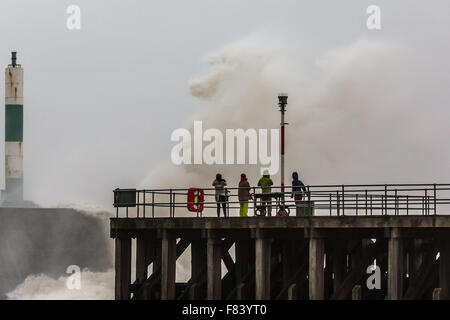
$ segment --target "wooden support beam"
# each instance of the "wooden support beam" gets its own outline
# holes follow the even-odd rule
[[[131,267],[131,238],[116,238],[115,241],[115,300],[129,300],[130,298]]]
[[[439,251],[440,249],[439,266],[439,285],[441,289],[440,296],[439,294],[441,300],[446,300],[450,299],[450,242],[449,244],[450,238],[440,240],[440,246]]]
[[[403,279],[404,275],[403,260],[403,240],[399,236],[397,228],[393,228],[388,242],[388,300],[399,300],[403,298]]]
[[[437,280],[439,271],[438,261],[436,261],[436,256],[439,249],[434,245],[432,245],[428,248],[427,252],[422,255],[420,268],[416,271],[416,275],[414,277],[411,281],[405,293],[403,299],[408,300],[421,299],[429,288],[431,288]]]
[[[217,300],[221,299],[222,292],[221,281],[221,271],[222,243],[221,239],[216,237],[212,234],[208,232],[207,245],[207,300]]]
[[[335,293],[340,286],[343,282],[346,276],[347,272],[347,260],[346,245],[343,240],[334,240],[332,246],[332,268],[334,277],[333,282],[333,292]]]
[[[248,238],[241,238],[236,240],[235,247],[235,255],[236,259],[235,264],[235,268],[236,286],[242,283],[245,275],[249,272],[251,265],[251,259],[253,256],[251,246],[252,239]]]
[[[234,263],[232,258],[228,251],[226,250],[222,247],[222,259],[228,272],[232,272],[234,269]]]
[[[153,262],[153,269],[152,273],[142,284],[138,284],[136,280],[135,285],[136,289],[134,293],[137,298],[144,299],[150,299],[154,294],[159,300],[161,297],[161,291],[151,294],[151,292],[158,281],[161,282],[162,280],[161,276],[162,254],[162,240],[159,238],[153,238],[151,241],[151,245],[152,249],[149,254],[150,258],[149,264]],[[186,245],[186,241],[180,240],[176,245],[176,261],[185,250],[188,245]],[[161,234],[160,237],[164,237]]]
[[[161,239],[157,239],[156,241],[155,248],[155,258],[153,264],[152,273],[155,274],[161,271],[161,258],[162,257],[161,252]]]
[[[324,251],[325,243],[324,239],[316,238],[310,238],[309,243],[309,300],[324,300]]]
[[[241,283],[236,286],[236,294],[235,299],[238,300],[244,300],[245,298],[245,286],[247,286],[243,283]]]
[[[148,273],[147,269],[152,260],[152,251],[154,251],[154,247],[152,242],[150,238],[144,237],[137,237],[136,242],[136,284],[139,284],[145,281],[148,277]]]
[[[192,240],[191,245],[191,279],[198,277],[201,273],[205,271],[207,263],[206,245],[206,241],[201,238],[197,238]]]
[[[333,277],[332,256],[332,252],[331,247],[329,244],[325,243],[325,247],[324,252],[325,250],[324,281],[324,299],[329,299],[329,298],[333,293]]]
[[[367,245],[365,251],[355,254],[360,256],[360,260],[358,264],[354,264],[352,270],[348,273],[340,286],[335,289],[333,294],[331,298],[333,300],[341,300],[350,299],[352,290],[355,285],[364,278],[367,276],[366,271],[368,266],[372,263],[374,259],[377,259],[377,263],[383,262],[377,257],[382,256],[383,249],[385,251],[385,245],[384,241],[378,240],[375,244]],[[362,251],[362,246],[354,247],[354,250]]]
[[[164,231],[163,234],[161,249],[161,300],[173,300],[175,297],[175,286],[176,264],[177,250],[176,239],[174,235],[167,231]]]
[[[136,242],[136,280],[134,284],[137,288],[141,285],[147,280],[148,276],[148,268],[149,264],[153,262],[155,258],[155,242],[151,238],[142,236],[138,236]],[[138,289],[134,296],[135,299],[141,299],[145,300],[149,299],[150,295],[149,290],[142,290],[142,291]]]
[[[282,248],[282,266],[283,270],[282,275],[282,287],[288,287],[292,284],[290,282],[296,273],[299,266],[298,260],[296,254],[296,246],[297,240],[296,242],[287,240],[288,241],[284,241]]]
[[[255,294],[256,300],[270,300],[271,266],[271,247],[272,239],[267,237],[261,232],[256,232],[255,245]]]
[[[418,271],[422,264],[424,255],[423,248],[423,240],[421,239],[414,239],[413,242],[410,252],[409,262],[409,276],[412,281],[418,276]]]
[[[179,242],[177,243],[176,250],[176,255],[177,259],[180,257],[189,246],[191,244],[191,240],[188,238],[181,238]]]
[[[304,284],[305,284],[308,272],[308,256],[307,256],[296,271],[296,273],[291,279],[289,282],[291,285],[282,288],[279,293],[275,298],[275,300],[285,300],[286,298],[286,294],[288,297],[289,293],[289,288],[294,284],[296,285],[297,295],[297,296],[301,296],[297,293],[302,289]],[[302,297],[305,295],[301,295]]]

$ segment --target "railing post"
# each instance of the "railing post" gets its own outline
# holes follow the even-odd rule
[[[425,215],[424,206],[424,201],[425,203],[424,196],[420,197],[422,198],[422,215]]]
[[[138,191],[136,191],[137,195],[136,193],[136,200],[137,198],[136,202],[137,218],[139,218],[139,200],[140,192]]]
[[[145,219],[146,215],[145,213],[146,209],[146,205],[145,200],[146,202],[145,198],[146,192],[144,189],[143,194],[143,216]]]
[[[174,192],[173,195],[173,206],[172,204],[173,208],[172,210],[173,214],[173,217],[175,217],[176,203],[176,199],[175,201],[176,196],[176,192]]]
[[[372,196],[374,195],[370,195],[370,213],[371,217],[373,213],[373,205]]]
[[[337,204],[337,216],[340,216],[340,202],[339,191],[336,191],[337,196],[336,200]]]
[[[172,189],[170,189],[170,195],[169,199],[170,197],[169,204],[169,213],[171,218],[172,216]]]
[[[406,214],[409,215],[409,195],[406,195]]]
[[[368,200],[367,198],[368,192],[366,188],[365,193],[365,214],[367,217],[368,209]]]
[[[345,196],[344,185],[342,185],[342,214],[344,217],[345,213]]]
[[[387,184],[385,184],[385,212],[386,216],[388,214],[387,209]]]
[[[310,188],[308,184],[307,188],[308,206],[308,214],[310,214],[311,210],[311,201]]]
[[[436,189],[436,184],[435,182],[433,186],[434,192],[434,197],[433,195],[434,201],[434,215],[436,215],[436,210],[437,212],[436,205],[436,192],[437,194]]]
[[[154,218],[154,191],[152,191],[152,218]]]
[[[395,215],[398,215],[399,211],[398,213],[398,202],[397,193],[397,189],[395,189],[395,194],[394,201],[395,211],[394,209]]]
[[[330,192],[329,197],[329,204],[330,216],[332,216],[332,195]]]
[[[358,194],[356,194],[356,215],[358,215]]]
[[[253,206],[254,216],[256,216],[257,199],[256,196],[256,187],[251,188],[253,189]]]

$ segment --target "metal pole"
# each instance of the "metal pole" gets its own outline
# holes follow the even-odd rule
[[[279,100],[279,104],[281,116],[281,120],[280,124],[281,128],[281,134],[280,161],[281,181],[281,185],[282,199],[281,203],[283,206],[285,201],[284,188],[284,178],[285,162],[284,164],[285,156],[285,125],[288,123],[285,123],[285,114],[287,102],[287,98],[288,98],[287,94],[279,94],[278,98]]]

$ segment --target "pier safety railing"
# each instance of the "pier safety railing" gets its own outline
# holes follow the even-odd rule
[[[425,215],[450,214],[450,184],[373,184],[371,185],[306,185],[305,190],[301,192],[302,201],[295,201],[292,197],[292,186],[284,186],[284,193],[281,186],[272,186],[270,195],[271,199],[271,215],[275,216],[282,208],[292,216],[296,216],[297,208],[308,209],[301,212],[314,212],[314,215],[343,216],[400,215]],[[215,196],[215,188],[201,188],[204,192],[203,212],[191,212],[187,211],[187,205],[193,202],[187,202],[188,188],[161,189],[114,189],[114,206],[116,210],[116,217],[134,217],[141,218],[164,217],[217,217],[217,204]],[[261,195],[263,190],[259,187],[251,187],[252,198],[248,205],[248,216],[269,215],[269,210],[266,203],[262,203]],[[227,195],[227,216],[239,216],[238,187],[229,187],[225,188]],[[221,205],[221,217],[223,213]]]

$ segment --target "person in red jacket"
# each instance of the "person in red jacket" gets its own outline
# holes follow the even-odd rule
[[[238,193],[238,197],[240,204],[240,217],[247,217],[248,215],[248,202],[251,198],[250,189],[250,185],[246,176],[243,172],[241,175],[241,179],[238,186],[239,188]]]

